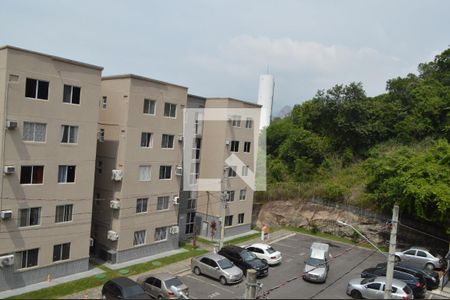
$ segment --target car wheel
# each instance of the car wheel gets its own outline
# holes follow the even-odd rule
[[[197,275],[201,275],[201,273],[200,269],[197,267],[194,268],[194,273]]]
[[[401,261],[400,257],[399,256],[395,256],[395,263],[397,263]]]
[[[351,293],[351,297],[357,299],[362,299],[362,295],[359,291],[355,290],[352,290]]]
[[[162,299],[164,298],[160,295],[159,294],[158,299]]]
[[[107,299],[106,295],[104,294],[103,293],[101,299]]]
[[[428,263],[425,265],[425,269],[426,269],[430,271],[434,270],[435,267],[434,266],[432,263]]]
[[[223,285],[227,285],[227,281],[225,277],[221,276],[220,279],[219,278],[221,284]]]

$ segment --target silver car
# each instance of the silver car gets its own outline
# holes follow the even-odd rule
[[[326,281],[327,276],[329,268],[329,267],[328,263],[326,259],[321,259],[313,258],[309,257],[305,262],[304,272],[303,275],[303,279],[308,281],[322,283]]]
[[[373,277],[371,278],[356,278],[351,280],[348,285],[346,293],[353,298],[362,299],[360,298],[373,299],[384,299],[384,294],[386,277]],[[413,299],[413,293],[411,289],[407,284],[402,281],[397,279],[393,279],[392,286],[391,299]]]
[[[178,277],[168,273],[159,273],[157,274],[145,275],[138,278],[137,280],[138,284],[142,287],[147,294],[154,298],[161,299],[177,299],[179,298],[176,294],[171,287],[175,287],[177,293],[182,292],[185,296],[189,296],[189,289]]]
[[[416,266],[422,269],[425,268],[429,270],[438,269],[443,268],[443,260],[441,256],[433,251],[425,248],[419,247],[412,247],[402,252],[395,252],[395,258],[397,262],[401,261],[403,262],[407,262]]]
[[[225,285],[228,284],[239,282],[243,279],[243,273],[241,269],[236,266],[228,259],[218,254],[212,253],[192,258],[191,261],[191,268],[193,272],[197,275],[203,274],[208,276],[219,280],[221,284]]]

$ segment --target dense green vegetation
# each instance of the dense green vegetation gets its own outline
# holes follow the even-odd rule
[[[375,97],[367,97],[361,83],[352,83],[348,85],[337,85],[325,91],[318,91],[314,98],[295,106],[289,116],[274,121],[266,130],[267,144],[268,193],[258,195],[259,199],[269,198],[318,197],[328,200],[350,203],[388,211],[395,202],[400,205],[402,213],[425,220],[438,222],[446,228],[450,227],[450,48],[430,62],[418,65],[418,75],[410,74],[403,78],[398,77],[387,82],[386,93]]]

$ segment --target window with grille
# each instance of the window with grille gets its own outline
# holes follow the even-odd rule
[[[53,262],[70,259],[69,258],[70,256],[70,243],[66,243],[62,244],[54,245],[53,256]]]
[[[66,205],[56,206],[55,223],[69,222],[72,221],[73,207],[72,203],[68,205]]]
[[[76,104],[80,104],[80,100],[81,88],[79,87],[74,86],[70,85],[64,85],[63,96],[63,102],[65,103]]]
[[[19,227],[24,227],[40,225],[41,209],[41,207],[33,207],[35,208],[31,208],[19,209]]]
[[[136,246],[145,244],[146,230],[142,230],[134,232],[134,235],[133,246]]]
[[[157,210],[167,210],[169,207],[169,196],[162,196],[157,198]]]
[[[64,143],[73,144],[77,143],[78,127],[79,126],[62,125],[61,135],[61,143]]]
[[[20,183],[23,184],[43,184],[44,167],[45,166],[21,166]]]
[[[48,100],[48,98],[49,82],[47,81],[39,80],[30,78],[26,78],[26,86],[25,97],[30,98],[44,100]]]
[[[45,142],[46,138],[46,125],[45,123],[25,122],[23,124],[23,140],[25,141],[38,142]]]

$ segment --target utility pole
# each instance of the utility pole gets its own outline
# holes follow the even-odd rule
[[[247,272],[247,279],[246,286],[245,299],[256,299],[256,290],[257,286],[256,277],[256,270],[252,269],[248,269]]]
[[[225,218],[226,210],[227,196],[226,191],[225,191],[221,193],[221,211],[220,234],[219,247],[219,251],[223,246],[224,242],[225,226]]]
[[[398,219],[399,209],[398,205],[394,205],[393,209],[391,234],[390,235],[389,252],[387,264],[386,277],[386,282],[384,294],[384,299],[391,299],[393,275],[394,271],[395,257],[396,245],[397,231]]]

